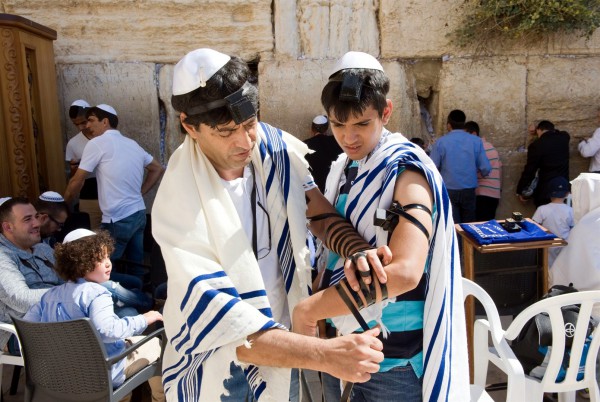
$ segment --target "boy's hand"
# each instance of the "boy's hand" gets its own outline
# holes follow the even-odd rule
[[[146,319],[147,325],[151,325],[157,321],[163,321],[163,317],[161,313],[157,311],[152,310],[145,313],[144,312],[143,317]]]

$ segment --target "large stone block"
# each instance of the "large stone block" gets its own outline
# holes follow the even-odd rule
[[[57,30],[58,38],[54,45],[56,61],[62,63],[88,63],[112,61],[132,61],[173,63],[190,50],[201,47],[212,47],[227,53],[240,55],[246,59],[258,58],[262,53],[272,53],[273,45],[271,0],[206,0],[200,1],[184,0],[170,1],[154,0],[127,2],[112,0],[94,1],[14,0],[3,0],[3,12],[20,15]]]
[[[460,109],[464,111],[468,120],[478,121],[483,135],[493,134],[490,139],[496,147],[500,148],[504,147],[513,148],[523,145],[526,137],[525,113],[526,109],[526,102],[527,70],[524,58],[516,58],[496,57],[494,58],[460,59],[451,59],[443,64],[439,87],[439,114],[436,126],[436,133],[440,134],[446,131],[446,119],[449,112],[454,109]]]
[[[161,160],[160,132],[158,95],[156,86],[155,71],[155,65],[144,63],[112,63],[108,64],[57,64],[58,82],[58,90],[61,103],[62,117],[64,124],[67,140],[76,134],[76,130],[72,125],[68,116],[68,109],[73,100],[80,99],[85,99],[92,105],[104,103],[113,106],[117,112],[119,120],[118,129],[126,136],[133,139],[156,159]],[[154,197],[154,192],[150,192],[146,198],[148,208]]]
[[[381,53],[383,58],[401,57],[406,58],[439,57],[444,54],[454,51],[446,35],[459,26],[464,10],[463,2],[458,0],[433,0],[429,1],[407,0],[403,1],[389,0],[380,0],[379,20],[381,36]]]
[[[324,113],[320,100],[321,91],[328,78],[329,74],[334,62],[330,60],[313,61],[309,60],[269,61],[259,63],[259,95],[261,120],[287,131],[301,139],[310,137],[310,125],[315,115]]]

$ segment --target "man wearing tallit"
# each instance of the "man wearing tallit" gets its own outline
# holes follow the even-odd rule
[[[316,321],[330,317],[340,333],[347,334],[378,323],[382,330],[384,361],[369,381],[353,385],[351,401],[465,401],[469,394],[469,375],[460,263],[450,201],[440,175],[432,161],[419,146],[414,145],[399,133],[391,133],[384,127],[389,121],[393,108],[392,102],[387,98],[390,82],[381,65],[374,57],[362,52],[349,52],[338,61],[322,92],[321,100],[330,120],[332,132],[344,152],[332,166],[326,185],[325,196],[355,227],[361,236],[370,240],[372,247],[388,244],[393,256],[390,263],[384,266],[387,282],[379,285],[376,275],[371,286],[359,285],[354,275],[343,269],[344,259],[331,250],[322,257],[326,269],[323,275],[323,287],[329,287],[300,302],[293,313],[293,330],[312,335]],[[356,262],[361,278],[370,275],[362,269],[367,265],[360,252],[351,256]],[[356,315],[348,315],[349,307]]]
[[[180,121],[186,132],[184,143],[173,153],[156,196],[152,212],[153,234],[161,248],[168,274],[168,296],[163,313],[168,342],[163,361],[163,381],[168,401],[288,401],[291,367],[321,370],[350,381],[367,381],[383,358],[378,328],[368,333],[329,340],[289,333],[291,311],[300,300],[308,296],[311,278],[306,243],[307,216],[311,219],[310,229],[344,257],[368,248],[368,257],[377,269],[382,269],[379,260],[391,259],[387,247],[376,250],[358,236],[350,224],[339,216],[319,191],[310,176],[304,155],[308,150],[303,143],[289,134],[257,120],[257,88],[249,82],[250,72],[245,62],[210,49],[198,49],[187,54],[174,68],[172,105],[180,114]]]

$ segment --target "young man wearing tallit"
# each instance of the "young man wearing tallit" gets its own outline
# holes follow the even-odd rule
[[[187,134],[182,145],[173,153],[155,199],[152,215],[154,236],[161,248],[168,274],[168,296],[163,313],[168,342],[163,361],[163,382],[168,401],[287,401],[289,396],[290,371],[290,367],[307,368],[327,372],[350,381],[367,381],[383,358],[379,330],[328,340],[304,336],[287,331],[291,323],[291,311],[300,300],[308,296],[311,280],[308,250],[305,237],[307,216],[311,218],[311,229],[341,255],[348,256],[364,248],[376,269],[381,269],[380,257],[384,262],[392,257],[386,247],[376,250],[358,236],[350,224],[340,217],[315,186],[303,156],[309,149],[293,136],[257,120],[257,89],[250,81],[250,72],[245,62],[210,49],[198,49],[187,54],[174,68],[172,105],[180,114],[181,123]]]
[[[380,323],[385,358],[378,373],[372,374],[369,381],[353,385],[351,401],[464,401],[469,395],[469,375],[460,263],[450,201],[440,175],[432,161],[419,146],[413,144],[400,134],[389,132],[385,127],[391,116],[394,104],[387,98],[390,82],[381,65],[374,57],[362,52],[349,52],[338,61],[322,92],[321,100],[330,120],[332,132],[344,152],[333,165],[327,180],[325,196],[373,247],[389,245],[393,257],[390,263],[384,266],[387,282],[381,286],[376,279],[372,285],[357,287],[356,277],[344,269],[344,258],[331,251],[324,255],[326,270],[323,275],[323,287],[329,287],[300,302],[293,312],[293,330],[308,335],[314,334],[316,321],[330,317],[340,333],[347,334]],[[363,278],[366,260],[356,253],[354,257]],[[349,314],[349,310],[354,310],[355,316]]]

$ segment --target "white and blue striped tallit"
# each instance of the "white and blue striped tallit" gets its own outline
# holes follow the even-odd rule
[[[218,401],[225,392],[223,381],[230,376],[230,362],[237,361],[235,348],[244,344],[247,336],[261,330],[284,327],[273,321],[259,267],[234,206],[215,169],[191,137],[186,136],[184,142],[172,156],[156,196],[152,212],[153,234],[161,248],[168,274],[168,297],[164,310],[164,321],[168,342],[163,361],[163,382],[168,401]],[[252,162],[266,187],[268,212],[270,216],[273,246],[277,248],[287,292],[290,311],[308,292],[310,269],[305,241],[306,207],[303,184],[308,172],[303,156],[308,150],[303,143],[286,133],[261,123],[258,129],[259,139],[252,155]],[[255,395],[262,402],[287,400],[289,393],[290,369],[245,366],[245,372]]]
[[[424,174],[430,185],[434,201],[432,234],[429,253],[429,282],[425,301],[423,329],[424,333],[423,352],[424,359],[423,400],[432,402],[445,401],[464,401],[469,396],[469,377],[465,319],[462,294],[461,273],[455,229],[451,213],[450,201],[440,175],[432,162],[422,149],[412,144],[401,135],[384,130],[380,142],[367,161],[360,161],[357,176],[350,190],[346,204],[346,214],[360,234],[373,245],[387,245],[388,234],[381,228],[373,225],[373,218],[377,208],[389,208],[392,203],[395,184],[399,170],[398,166],[414,166]],[[333,165],[327,180],[325,197],[334,204],[347,158],[343,153]],[[332,285],[343,278],[343,259],[336,264],[331,281]],[[347,328],[359,329],[358,324],[350,314],[343,317],[340,323]],[[371,307],[371,315],[365,319],[370,320],[381,314],[381,305]],[[348,326],[348,321],[355,322]]]

